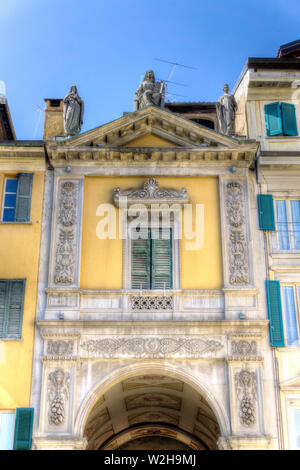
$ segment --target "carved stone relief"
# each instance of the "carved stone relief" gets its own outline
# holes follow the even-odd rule
[[[82,349],[98,357],[118,357],[122,356],[137,357],[172,357],[181,355],[184,357],[201,357],[208,353],[215,353],[219,351],[224,347],[222,342],[216,339],[203,338],[183,338],[161,337],[151,337],[115,338],[91,339],[83,342],[80,346]]]
[[[232,341],[231,346],[232,355],[235,356],[235,355],[240,356],[249,356],[254,355],[254,357],[257,353],[257,345],[256,341],[240,340],[236,341]]]
[[[255,424],[256,420],[255,406],[256,398],[256,389],[257,385],[256,374],[246,369],[242,369],[241,371],[235,373],[235,384],[237,396],[239,400],[239,411],[240,421],[242,425],[247,426],[251,426]]]
[[[244,210],[244,203],[243,188],[241,183],[235,181],[227,184],[226,189],[226,194],[227,218],[229,230],[229,283],[232,285],[242,285],[249,284],[249,266],[248,253],[246,241],[246,230]]]
[[[73,352],[74,346],[74,342],[73,341],[65,340],[59,340],[55,341],[48,341],[47,348],[47,354],[55,356],[64,356],[71,355]]]
[[[76,244],[75,235],[77,211],[78,183],[70,181],[64,181],[60,183],[58,202],[59,206],[57,221],[57,228],[58,226],[55,262],[55,267],[54,280],[55,284],[73,284],[75,281],[75,262]]]
[[[49,408],[49,412],[48,416],[50,424],[59,425],[63,423],[65,418],[66,410],[66,401],[69,395],[70,379],[70,374],[62,369],[57,367],[53,372],[49,373],[48,380],[48,390]]]

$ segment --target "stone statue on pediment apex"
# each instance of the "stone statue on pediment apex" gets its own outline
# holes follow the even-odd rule
[[[228,93],[229,89],[228,83],[223,86],[224,93],[219,99],[216,105],[216,108],[220,132],[226,135],[234,135],[234,125],[235,115],[237,108],[237,104],[234,96]]]
[[[135,111],[144,107],[152,105],[162,108],[164,107],[165,95],[165,87],[163,81],[159,82],[155,81],[154,71],[148,70],[145,75],[144,79],[138,88],[135,93],[134,102],[134,111]]]
[[[83,121],[84,102],[78,95],[77,87],[74,85],[70,87],[70,91],[64,99],[64,124],[65,134],[68,136],[74,136],[80,132]]]

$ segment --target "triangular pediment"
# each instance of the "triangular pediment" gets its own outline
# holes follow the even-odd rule
[[[111,148],[132,147],[171,147],[182,148],[219,147],[231,149],[236,149],[241,147],[241,141],[237,139],[227,136],[213,130],[170,112],[154,106],[150,106],[126,115],[116,120],[62,142],[65,147],[80,148],[88,146],[95,146]]]

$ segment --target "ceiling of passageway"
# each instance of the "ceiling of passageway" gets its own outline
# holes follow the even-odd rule
[[[177,379],[165,375],[147,374],[125,380],[112,386],[104,395],[99,398],[89,415],[85,428],[85,435],[88,440],[88,449],[116,449],[133,440],[153,436],[175,439],[191,448],[200,449],[216,449],[216,444],[220,431],[215,415],[206,400],[189,385]]]

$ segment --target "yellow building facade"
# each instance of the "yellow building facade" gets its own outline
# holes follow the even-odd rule
[[[32,368],[34,337],[34,325],[36,310],[39,262],[39,252],[41,235],[43,200],[45,168],[44,148],[42,142],[32,142],[28,145],[23,145],[15,140],[11,119],[7,119],[13,136],[4,135],[0,147],[0,187],[1,209],[0,236],[0,370],[0,398],[1,444],[3,440],[9,448],[13,448],[14,429],[16,409],[30,410],[30,401]],[[2,97],[2,105],[8,109],[6,99]],[[18,445],[16,435],[15,446]]]

